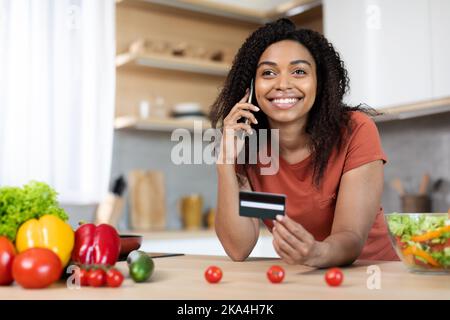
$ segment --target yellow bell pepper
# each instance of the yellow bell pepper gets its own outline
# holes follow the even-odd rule
[[[430,240],[436,238],[440,237],[443,233],[450,232],[450,225],[448,225],[437,229],[433,231],[430,231],[421,235],[412,236],[411,239],[413,241],[418,242],[422,242]]]
[[[71,253],[74,246],[74,233],[71,226],[58,217],[53,215],[44,215],[39,220],[35,219],[31,219],[22,224],[18,230],[16,238],[16,246],[18,253],[26,250],[27,249],[37,247],[49,249],[56,253],[60,259],[63,266],[67,265],[71,257]]]

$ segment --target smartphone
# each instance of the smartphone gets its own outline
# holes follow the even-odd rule
[[[250,87],[250,92],[249,97],[247,103],[251,103],[254,89],[254,80],[252,77]]]
[[[286,195],[282,194],[270,193],[263,192],[243,191],[239,191],[239,216],[254,217],[264,219],[270,219],[275,220],[276,215],[285,215],[286,201]]]
[[[249,96],[247,102],[247,103],[251,103],[252,102],[252,98],[254,89],[254,82],[253,77],[251,80]],[[241,140],[242,139],[245,137],[246,133],[247,132],[242,130],[240,136]],[[247,124],[248,124],[250,120],[247,118],[244,123]]]

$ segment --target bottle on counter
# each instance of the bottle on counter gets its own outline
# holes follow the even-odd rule
[[[153,108],[153,116],[157,118],[166,118],[167,116],[167,111],[165,105],[165,99],[161,96],[157,96],[155,99],[154,105]]]
[[[150,102],[146,100],[141,100],[139,104],[139,115],[141,119],[146,119],[149,117],[151,108]]]

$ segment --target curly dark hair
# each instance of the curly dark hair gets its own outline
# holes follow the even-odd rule
[[[343,103],[342,98],[349,88],[349,79],[343,62],[331,43],[320,33],[307,29],[296,29],[295,24],[288,19],[284,18],[268,23],[258,29],[249,36],[239,50],[235,57],[230,71],[225,81],[224,87],[211,107],[210,118],[214,128],[221,127],[224,119],[233,107],[245,94],[246,89],[250,86],[251,79],[255,76],[257,64],[261,55],[271,44],[284,40],[291,40],[299,42],[307,48],[315,60],[317,76],[317,89],[316,98],[310,111],[305,129],[311,140],[312,158],[311,164],[313,168],[314,182],[317,187],[320,185],[328,160],[334,147],[339,150],[351,132],[350,111],[358,110],[373,115],[377,114],[375,110],[361,106],[351,107]],[[254,128],[258,133],[258,129],[269,129],[267,117],[263,112],[255,113],[258,123]],[[239,175],[245,176],[245,168],[250,165],[247,161],[243,166],[237,166],[239,182],[241,186],[243,182]],[[248,152],[248,140],[245,145]],[[255,98],[253,103],[258,106]]]

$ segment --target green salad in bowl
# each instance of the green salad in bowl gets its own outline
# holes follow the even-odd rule
[[[393,245],[397,253],[410,271],[421,272],[435,272],[450,273],[450,219],[448,213],[391,213],[385,215]]]

